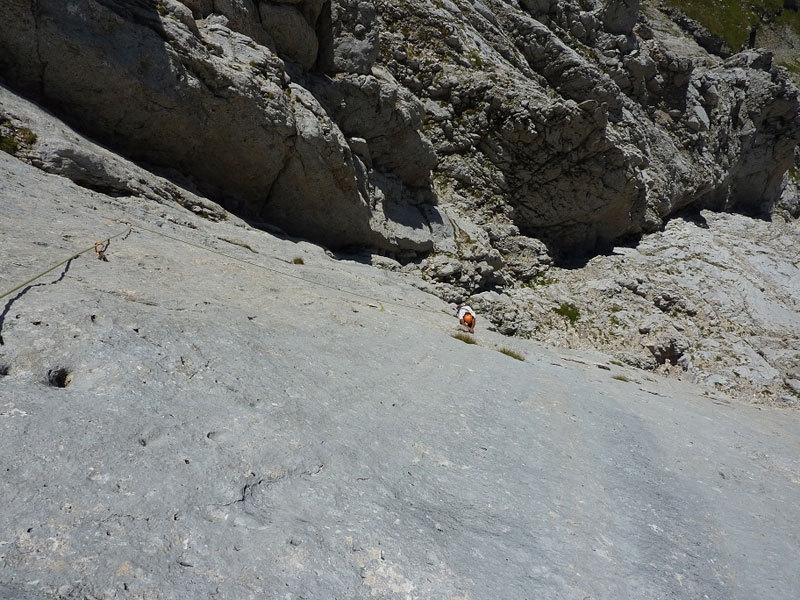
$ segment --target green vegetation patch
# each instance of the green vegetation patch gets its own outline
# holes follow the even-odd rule
[[[0,118],[0,151],[2,151],[15,156],[24,148],[33,146],[37,140],[36,134],[27,127],[16,127],[9,119]]]
[[[733,51],[737,51],[747,45],[752,28],[767,23],[778,23],[789,26],[794,32],[800,34],[800,12],[796,9],[786,8],[784,0],[667,0],[666,4],[677,8],[691,18],[703,25],[712,34],[722,38]]]
[[[554,308],[554,313],[555,312],[563,317],[568,321],[573,324],[578,321],[580,317],[580,313],[578,308],[572,303],[567,302],[563,302],[558,308]]]
[[[529,279],[525,285],[530,288],[536,289],[535,288],[548,286],[558,281],[553,277],[549,276],[546,272],[542,272]]]
[[[10,136],[0,135],[0,151],[2,151],[12,155],[16,155],[19,150],[19,146],[14,137]]]

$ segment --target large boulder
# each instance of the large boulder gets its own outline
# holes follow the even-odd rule
[[[281,56],[299,63],[306,71],[315,65],[317,58],[319,43],[312,24],[308,22],[298,8],[288,4],[274,4],[270,2],[260,2],[260,16],[262,25],[274,40],[276,48]]]
[[[599,12],[599,14],[605,29],[612,34],[630,34],[639,16],[640,0],[606,0]]]

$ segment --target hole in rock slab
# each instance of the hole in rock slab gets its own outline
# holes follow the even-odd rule
[[[0,377],[4,377],[9,375],[10,371],[10,365],[4,363],[0,363]]]
[[[65,388],[72,382],[73,377],[69,370],[62,367],[48,370],[48,382],[52,387]]]

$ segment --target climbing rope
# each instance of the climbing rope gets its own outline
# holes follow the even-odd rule
[[[104,242],[97,242],[91,246],[71,255],[63,260],[39,273],[30,279],[5,292],[0,295],[0,299],[10,295],[17,291],[26,287],[42,277],[86,253],[92,251],[96,253],[101,260],[108,261],[105,255],[105,253],[112,240],[122,236],[128,237],[133,226],[129,223],[121,221],[115,221],[126,224],[127,228],[123,231],[110,237]]]
[[[47,274],[90,251],[94,251],[99,260],[108,261],[106,253],[112,240],[122,237],[124,241],[131,233],[135,229],[168,239],[221,257],[284,277],[294,279],[313,286],[320,287],[372,302],[409,309],[436,314],[442,314],[438,311],[433,311],[426,308],[398,301],[384,301],[378,300],[371,296],[304,277],[248,260],[243,259],[230,254],[159,231],[138,225],[134,226],[131,222],[109,218],[105,218],[111,222],[126,224],[126,229],[102,241],[97,242],[91,246],[75,253],[24,282],[0,295],[1,299],[31,284]],[[273,260],[283,262],[283,260],[275,257],[268,257]]]
[[[228,259],[240,263],[288,278],[294,279],[318,287],[324,288],[372,302],[416,310],[433,314],[442,314],[437,311],[433,311],[416,305],[395,301],[380,301],[371,296],[318,281],[290,273],[248,260],[243,259],[212,248],[170,235],[163,232],[136,225],[137,230],[163,237]],[[275,261],[286,262],[281,259],[274,257],[268,257]]]

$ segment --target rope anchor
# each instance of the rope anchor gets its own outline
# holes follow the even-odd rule
[[[0,299],[4,298],[9,295],[28,286],[40,278],[61,266],[67,264],[76,259],[80,256],[94,249],[100,260],[109,261],[105,255],[110,244],[110,240],[124,236],[123,240],[130,234],[133,228],[132,224],[125,222],[127,229],[112,236],[104,242],[98,242],[92,247],[85,248],[73,254],[67,258],[50,267],[26,281],[5,292],[0,292]],[[0,329],[2,325],[2,320],[0,320]],[[5,305],[8,309],[9,304]]]
[[[98,256],[98,259],[103,261],[108,262],[108,258],[106,256],[106,252],[110,244],[110,239],[107,239],[106,242],[95,242],[94,247],[95,254]]]

